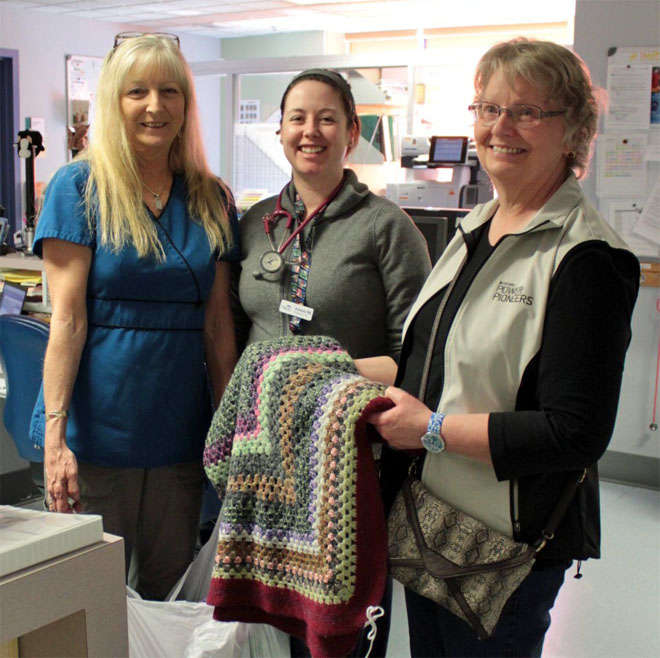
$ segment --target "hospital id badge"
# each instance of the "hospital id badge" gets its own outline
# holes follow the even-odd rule
[[[297,304],[285,299],[282,299],[279,307],[279,311],[288,315],[300,318],[309,322],[313,318],[314,309],[302,304]]]

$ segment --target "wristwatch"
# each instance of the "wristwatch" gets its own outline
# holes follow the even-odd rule
[[[445,442],[441,434],[442,425],[445,417],[443,413],[432,413],[428,423],[426,432],[421,438],[421,443],[426,450],[431,453],[442,453],[445,449]]]

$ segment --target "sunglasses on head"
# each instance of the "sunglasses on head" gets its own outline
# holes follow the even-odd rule
[[[158,32],[123,32],[115,35],[113,50],[117,48],[118,45],[127,40],[147,35],[156,36],[174,41],[180,49],[180,41],[178,36],[170,33]]]

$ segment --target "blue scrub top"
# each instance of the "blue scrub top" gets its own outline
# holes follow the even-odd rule
[[[187,210],[185,180],[175,175],[170,197],[160,217],[154,219],[165,256],[163,263],[151,257],[139,258],[131,245],[117,252],[98,244],[97,235],[89,230],[82,200],[89,169],[85,163],[74,163],[59,170],[49,185],[36,231],[34,250],[40,256],[43,238],[57,238],[90,247],[93,252],[87,287],[88,332],[71,400],[66,442],[79,461],[103,466],[152,467],[201,459],[204,441],[212,415],[203,348],[204,305],[214,281],[216,257],[200,224],[191,220]],[[33,441],[42,446],[45,426],[43,387],[32,416],[31,433]],[[219,256],[220,260],[237,260],[240,254],[239,235],[235,211],[232,206],[230,217],[234,247]]]

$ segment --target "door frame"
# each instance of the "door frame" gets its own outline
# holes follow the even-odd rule
[[[19,50],[0,48],[0,118],[0,170],[4,172],[0,184],[1,203],[5,206],[7,217],[12,225],[11,234],[21,228],[22,206],[20,163],[14,144],[20,129],[19,78]]]

